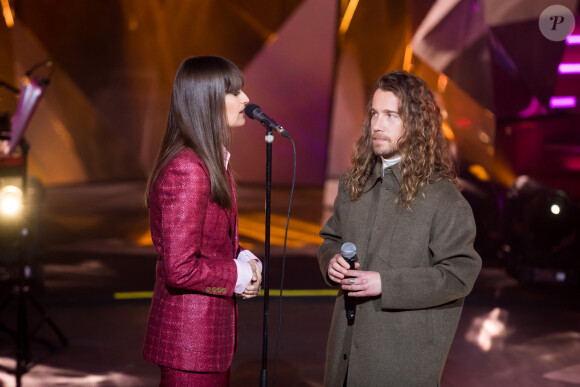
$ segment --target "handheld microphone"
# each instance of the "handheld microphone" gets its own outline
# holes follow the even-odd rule
[[[254,104],[249,104],[244,108],[245,113],[249,118],[258,120],[262,125],[269,129],[274,130],[283,136],[287,138],[291,138],[287,131],[283,127],[277,123],[271,118],[269,117],[262,111],[258,105]]]
[[[347,242],[342,245],[341,250],[341,254],[344,258],[349,264],[351,270],[355,270],[356,254],[356,247],[352,242]],[[345,293],[344,298],[345,302],[345,306],[346,316],[349,321],[353,321],[355,317],[356,305],[356,301]]]

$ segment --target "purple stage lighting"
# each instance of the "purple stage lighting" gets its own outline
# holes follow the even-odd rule
[[[576,97],[572,96],[560,96],[556,97],[552,97],[550,100],[549,104],[551,108],[571,108],[575,107],[577,102]]]
[[[573,34],[566,36],[566,44],[569,45],[576,45],[580,44],[580,35],[571,35]]]
[[[8,154],[13,152],[20,141],[42,95],[44,90],[37,80],[24,77],[16,111],[11,120],[12,129],[11,130]]]
[[[558,67],[558,72],[561,74],[575,74],[580,73],[580,63],[561,63]]]

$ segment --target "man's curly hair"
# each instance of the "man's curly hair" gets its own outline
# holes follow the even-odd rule
[[[451,181],[459,188],[457,177],[452,158],[442,131],[442,116],[433,94],[425,82],[416,76],[404,71],[395,71],[386,74],[377,80],[377,90],[391,92],[396,96],[399,102],[399,115],[403,121],[404,132],[398,142],[398,147],[401,158],[402,183],[398,195],[398,200],[410,211],[410,205],[425,184],[430,184],[446,178]],[[344,177],[344,181],[350,192],[352,201],[360,197],[376,163],[380,156],[374,154],[372,143],[371,114],[372,98],[368,107],[369,113],[361,129],[361,134],[354,147],[351,164]]]

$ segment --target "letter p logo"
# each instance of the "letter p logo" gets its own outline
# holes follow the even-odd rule
[[[575,18],[573,13],[567,8],[561,5],[553,5],[546,8],[541,14],[539,20],[539,27],[542,34],[551,41],[562,41],[574,30],[575,24]]]
[[[565,19],[564,16],[552,16],[548,19],[553,20],[552,30],[556,30],[556,28],[558,25],[563,23]]]

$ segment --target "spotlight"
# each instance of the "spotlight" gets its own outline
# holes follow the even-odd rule
[[[573,213],[572,204],[573,202],[565,192],[560,190],[545,190],[535,194],[528,203],[527,208],[530,224],[530,229],[537,246],[550,251],[557,251],[563,247],[562,243],[570,238],[574,239],[578,226],[578,220]]]
[[[13,185],[8,185],[0,188],[0,212],[3,216],[10,217],[14,217],[18,216],[21,212],[23,207],[23,194],[22,190],[18,187]]]
[[[505,219],[505,225],[504,236],[510,252],[507,256],[506,264],[509,273],[515,276],[522,284],[538,282],[571,283],[580,283],[580,257],[578,253],[580,249],[580,208],[573,198],[563,191],[545,186],[525,176],[521,176],[516,181],[506,200],[504,213]]]
[[[52,62],[46,61],[33,66],[27,73],[20,90],[0,80],[0,86],[4,86],[19,95],[16,111],[12,117],[7,113],[0,113],[0,269],[2,285],[10,286],[9,296],[0,305],[0,311],[14,301],[18,304],[15,319],[16,328],[11,329],[4,322],[0,322],[0,327],[9,332],[16,342],[16,369],[3,369],[16,375],[16,386],[21,386],[21,378],[33,365],[30,340],[46,342],[35,335],[43,323],[48,323],[59,339],[63,347],[67,345],[67,339],[33,296],[30,291],[38,285],[42,285],[41,264],[35,260],[39,241],[37,209],[35,202],[35,191],[29,184],[27,161],[29,143],[24,139],[23,134],[50,77],[45,79],[31,76],[41,65],[52,72]],[[27,302],[31,302],[30,307],[35,307],[42,318],[34,327],[29,326],[28,312],[29,308]],[[56,350],[50,342],[45,343]],[[6,0],[0,0],[4,4]]]
[[[31,190],[27,188],[26,165],[26,160],[19,147],[16,152],[11,155],[0,157],[0,266],[7,261],[17,260],[19,248],[18,247],[21,242],[20,232],[23,227],[26,227],[30,220],[28,215],[34,215],[29,205],[32,201],[28,194]]]

